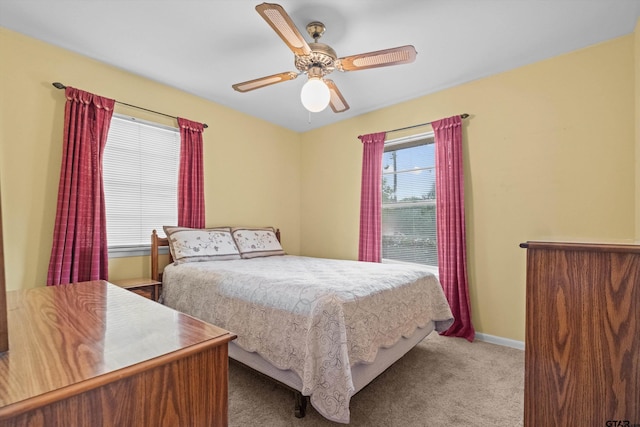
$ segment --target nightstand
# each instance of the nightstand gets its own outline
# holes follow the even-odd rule
[[[147,278],[134,278],[132,279],[125,279],[112,281],[111,283],[133,292],[154,301],[158,301],[162,288],[162,283],[158,281]]]

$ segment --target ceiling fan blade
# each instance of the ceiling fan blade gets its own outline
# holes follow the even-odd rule
[[[332,80],[328,79],[324,79],[324,81],[327,85],[330,91],[330,105],[333,111],[336,113],[344,112],[350,108],[348,104],[335,84]]]
[[[399,47],[377,51],[339,58],[336,62],[335,67],[341,71],[353,71],[409,63],[415,60],[417,53],[413,45],[409,45]]]
[[[311,49],[285,10],[278,4],[263,3],[256,6],[256,10],[260,14],[296,55],[307,55],[311,53]]]
[[[286,72],[263,77],[256,79],[232,85],[233,89],[239,92],[246,92],[274,84],[290,80],[297,78],[298,74],[294,72]]]

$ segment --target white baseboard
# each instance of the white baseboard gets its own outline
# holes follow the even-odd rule
[[[486,342],[503,346],[524,350],[525,346],[524,342],[486,334],[480,333],[476,333],[475,338],[480,341]]]

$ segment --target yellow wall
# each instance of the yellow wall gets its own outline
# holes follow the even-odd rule
[[[525,283],[525,251],[518,246],[520,242],[539,239],[632,239],[634,235],[634,143],[634,69],[633,36],[618,39],[422,97],[303,134],[302,143],[301,253],[308,255],[356,259],[357,253],[361,148],[357,135],[402,127],[467,112],[472,116],[464,121],[464,134],[468,264],[473,321],[478,332],[524,341]]]
[[[0,178],[3,215],[7,290],[39,286],[45,284],[52,239],[61,157],[65,97],[63,91],[53,88],[51,82],[56,81],[128,103],[206,123],[210,126],[204,133],[206,225],[273,225],[282,228],[283,245],[289,253],[299,253],[300,190],[299,177],[299,134],[183,92],[5,29],[0,28],[0,140]],[[149,275],[148,257],[110,259],[110,279]],[[115,111],[175,126],[174,120],[117,105]]]
[[[595,46],[412,100],[300,135],[199,98],[16,33],[0,28],[0,76],[0,177],[8,290],[42,285],[45,280],[51,244],[60,164],[64,94],[50,85],[55,80],[122,101],[208,123],[210,127],[205,133],[205,156],[207,225],[274,225],[283,229],[283,243],[288,253],[351,259],[357,258],[361,148],[357,135],[410,125],[465,112],[472,114],[464,123],[465,170],[470,290],[474,323],[479,332],[519,340],[524,340],[525,251],[517,246],[522,241],[540,239],[629,239],[640,233],[640,159],[640,122],[633,113],[640,110],[640,90],[636,81],[640,63],[640,32]],[[148,257],[110,259],[110,278],[115,279],[148,274]],[[173,121],[118,107],[118,111],[171,125]]]

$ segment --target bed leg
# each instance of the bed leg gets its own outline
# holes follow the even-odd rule
[[[307,397],[303,395],[300,391],[295,391],[295,417],[298,418],[302,418],[306,415]]]

